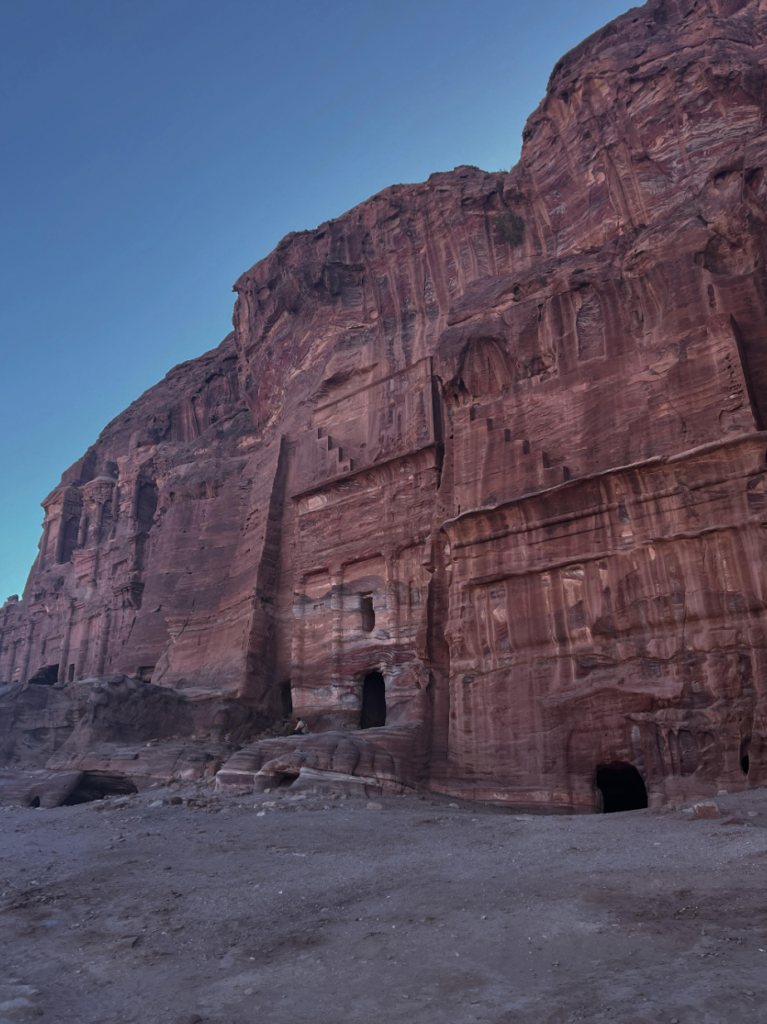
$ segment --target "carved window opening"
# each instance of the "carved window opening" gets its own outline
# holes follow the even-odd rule
[[[368,673],[365,677],[363,684],[362,703],[360,719],[360,729],[377,728],[385,725],[387,712],[386,703],[385,682],[382,673],[376,671]]]
[[[68,673],[67,678],[68,682],[73,682],[75,673],[75,664],[71,663],[68,668]]]
[[[139,681],[146,682],[150,682],[155,669],[155,665],[149,665],[147,666],[140,666],[137,671],[135,678]]]
[[[280,703],[283,718],[288,718],[292,715],[293,709],[291,681],[288,680],[280,684]]]
[[[614,762],[597,767],[596,784],[602,795],[602,808],[604,813],[611,813],[641,809],[648,807],[648,801],[646,787],[641,775],[635,767],[625,762]]]
[[[371,595],[363,595],[361,599],[361,607],[362,627],[365,632],[371,633],[375,627],[376,617],[373,603],[373,599]]]

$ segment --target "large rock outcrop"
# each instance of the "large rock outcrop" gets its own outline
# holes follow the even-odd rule
[[[0,680],[64,685],[87,676],[120,673],[180,691],[189,699],[232,698],[264,715],[300,715],[312,732],[296,741],[269,740],[237,755],[229,779],[289,764],[332,773],[337,748],[369,774],[377,748],[387,784],[425,786],[479,799],[591,809],[598,807],[597,769],[632,765],[654,802],[762,783],[767,775],[765,548],[767,517],[767,327],[765,261],[767,205],[767,1],[757,0],[650,0],[593,36],[557,63],[545,98],[526,126],[521,162],[507,174],[462,167],[421,184],[393,187],[316,230],[291,235],[238,281],[233,334],[212,353],[177,368],[114,421],[45,501],[44,537],[23,598],[3,608]]]

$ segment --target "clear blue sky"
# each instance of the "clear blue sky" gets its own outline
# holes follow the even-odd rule
[[[516,163],[524,120],[542,98],[549,73],[561,55],[632,4],[618,0],[282,0],[0,0],[0,416],[0,598],[22,590],[39,538],[42,500],[108,421],[177,363],[215,347],[231,328],[232,282],[290,231],[311,228],[393,183],[421,181],[431,173],[467,163],[494,171]]]

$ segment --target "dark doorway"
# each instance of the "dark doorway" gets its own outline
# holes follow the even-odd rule
[[[291,684],[290,680],[280,683],[280,701],[283,718],[289,718],[292,714],[293,708]]]
[[[363,595],[361,601],[362,627],[365,632],[372,632],[375,626],[375,613],[373,603],[373,599],[371,595]]]
[[[613,762],[598,767],[596,775],[596,786],[601,790],[603,801],[603,813],[610,813],[642,809],[648,806],[647,792],[644,781],[636,768],[626,762]]]
[[[386,699],[384,678],[380,672],[369,672],[365,677],[363,685],[362,706],[360,720],[360,728],[364,729],[384,726],[386,721]]]
[[[750,765],[750,737],[741,744],[740,759],[740,764],[741,770],[745,776],[749,773]]]

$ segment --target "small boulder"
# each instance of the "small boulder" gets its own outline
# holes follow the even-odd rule
[[[696,818],[701,819],[717,819],[721,817],[721,813],[715,803],[711,802],[701,802],[693,805],[693,810]]]

